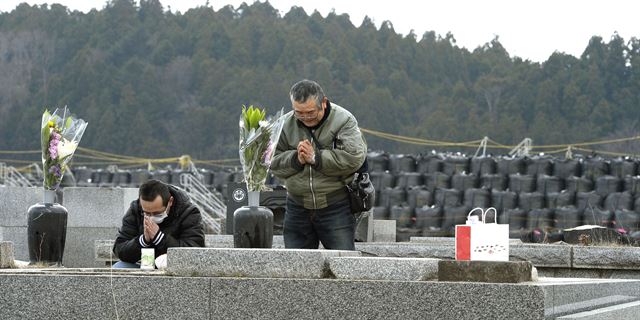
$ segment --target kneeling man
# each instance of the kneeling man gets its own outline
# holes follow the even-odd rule
[[[201,214],[199,210],[190,200],[187,194],[175,187],[156,180],[149,180],[140,186],[138,199],[131,202],[130,207],[123,218],[122,224],[115,242],[113,251],[120,261],[113,265],[114,268],[140,268],[138,262],[141,257],[141,248],[155,248],[155,257],[166,254],[168,247],[204,247],[205,240]]]

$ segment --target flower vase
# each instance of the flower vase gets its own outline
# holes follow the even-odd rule
[[[273,214],[271,210],[265,207],[259,206],[260,191],[248,191],[248,205],[241,207],[234,211],[233,222],[234,248],[271,248],[273,240]]]
[[[31,206],[28,210],[28,221],[27,226],[29,257],[31,265],[38,264],[62,266],[62,262],[66,237],[68,212],[66,208],[55,202],[55,191],[51,190],[44,190],[44,201]]]

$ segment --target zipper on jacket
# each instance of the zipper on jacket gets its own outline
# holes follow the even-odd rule
[[[314,209],[317,209],[317,206],[315,194],[313,186],[313,173],[312,175],[313,169],[311,165],[309,167],[310,172],[309,179],[310,187],[313,203]],[[314,134],[315,130],[310,130],[311,134],[311,144],[313,147],[314,141]]]
[[[311,193],[314,207],[314,209],[317,209],[316,199],[313,186],[313,176],[312,171],[313,173],[313,169],[310,165],[309,167],[310,173],[310,178],[309,180]]]

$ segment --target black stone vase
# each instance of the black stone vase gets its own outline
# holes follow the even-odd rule
[[[68,212],[66,208],[55,202],[55,191],[44,190],[44,202],[33,205],[28,209],[28,221],[27,226],[29,257],[31,265],[43,263],[48,266],[54,265],[58,266],[62,266],[63,255],[64,251],[66,237]]]
[[[269,209],[265,207],[259,206],[259,191],[248,191],[248,206],[243,206],[234,211],[233,218],[234,248],[271,248],[273,240],[273,212]]]

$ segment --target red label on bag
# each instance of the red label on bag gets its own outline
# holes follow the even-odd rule
[[[457,225],[455,231],[455,246],[456,244],[455,259],[458,260],[470,260],[471,248],[470,238],[471,236],[471,226],[463,225]]]

